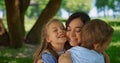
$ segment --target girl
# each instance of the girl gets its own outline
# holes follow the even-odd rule
[[[63,25],[60,21],[56,19],[53,19],[51,20],[47,23],[46,24],[43,28],[41,34],[41,45],[39,49],[35,52],[34,59],[34,63],[38,63],[38,60],[41,59],[42,59],[43,62],[48,63],[58,63],[58,61],[57,61],[60,54],[64,53],[65,49],[64,51],[64,43],[65,43],[67,39],[66,38],[65,29]]]

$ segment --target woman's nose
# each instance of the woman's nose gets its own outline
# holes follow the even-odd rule
[[[74,31],[71,31],[70,34],[71,37],[75,37],[76,36]]]

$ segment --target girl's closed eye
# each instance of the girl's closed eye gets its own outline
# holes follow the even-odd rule
[[[52,31],[55,32],[59,30],[55,29]]]

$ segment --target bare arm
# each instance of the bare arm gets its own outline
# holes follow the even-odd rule
[[[58,63],[72,63],[72,60],[70,56],[70,54],[67,50],[67,52],[61,55],[58,60]]]

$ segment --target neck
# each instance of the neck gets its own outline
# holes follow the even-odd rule
[[[58,52],[64,50],[64,44],[54,44],[53,46],[55,51]]]

